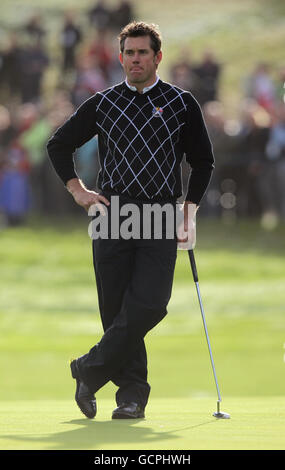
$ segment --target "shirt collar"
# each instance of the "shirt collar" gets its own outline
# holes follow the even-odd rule
[[[146,87],[142,90],[142,94],[146,93],[147,92],[157,85],[158,82],[160,78],[157,74],[155,83],[149,86],[150,87]],[[129,89],[135,92],[137,91],[137,88],[135,86],[131,86],[128,82],[126,77],[125,82],[125,83]]]

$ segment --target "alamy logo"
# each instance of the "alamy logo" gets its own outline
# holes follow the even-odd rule
[[[88,229],[88,233],[91,239],[117,239],[121,238],[127,240],[132,239],[172,239],[176,237],[184,241],[178,242],[178,248],[183,249],[189,249],[194,247],[196,240],[196,208],[191,205],[187,205],[187,212],[186,217],[187,223],[185,227],[185,209],[182,204],[178,204],[165,203],[164,205],[157,203],[150,203],[140,204],[130,203],[120,204],[119,196],[111,196],[110,205],[107,209],[105,205],[100,203],[92,205],[89,209],[88,213],[93,219],[90,223]]]

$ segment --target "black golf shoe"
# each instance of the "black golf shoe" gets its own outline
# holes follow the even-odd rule
[[[71,361],[70,365],[72,376],[76,381],[76,388],[75,399],[78,406],[82,412],[87,418],[92,419],[96,416],[97,408],[95,394],[91,392],[86,384],[81,380],[79,371],[76,359]]]
[[[126,402],[128,403],[123,403],[118,406],[113,412],[112,415],[112,419],[134,419],[143,418],[145,417],[144,413],[144,409],[138,404],[134,402]]]

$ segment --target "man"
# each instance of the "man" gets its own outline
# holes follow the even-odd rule
[[[155,26],[140,22],[132,22],[120,32],[120,60],[126,75],[126,81],[104,91],[97,93],[83,104],[77,111],[55,134],[48,143],[48,152],[55,169],[78,204],[88,210],[93,204],[104,206],[109,220],[112,207],[112,197],[118,196],[120,207],[129,202],[136,203],[141,215],[146,205],[153,204],[174,204],[181,193],[181,163],[184,153],[192,169],[184,210],[184,227],[188,228],[188,205],[194,213],[210,181],[214,159],[211,145],[199,105],[191,94],[162,81],[155,73],[162,58],[160,34]],[[187,237],[166,237],[164,229],[162,239],[145,237],[125,239],[121,236],[93,239],[93,257],[98,293],[100,313],[104,330],[101,340],[86,354],[71,362],[72,377],[76,379],[76,402],[83,413],[90,419],[96,415],[96,400],[94,394],[110,380],[118,386],[116,396],[117,408],[113,411],[112,418],[143,418],[151,387],[147,381],[147,358],[144,341],[144,337],[148,331],[160,322],[167,312],[166,308],[170,298],[177,251],[177,242],[185,241]],[[72,157],[73,152],[96,134],[98,135],[101,170],[98,177],[99,194],[85,188],[75,173]]]

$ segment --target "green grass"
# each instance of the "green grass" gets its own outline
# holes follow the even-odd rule
[[[89,448],[93,449],[164,448],[218,448],[256,448],[284,448],[284,400],[285,392],[284,279],[285,227],[281,225],[271,232],[263,231],[258,222],[244,220],[230,226],[218,221],[198,219],[196,257],[201,292],[225,411],[232,415],[230,422],[216,422],[211,414],[216,408],[216,393],[198,301],[187,254],[180,251],[178,255],[173,292],[166,318],[146,338],[149,360],[149,380],[152,386],[146,421],[113,425],[110,420],[116,388],[111,382],[97,393],[99,415],[92,424],[82,416],[73,401],[75,382],[70,378],[69,359],[85,353],[102,335],[87,227],[88,219],[49,221],[32,219],[26,227],[3,230],[0,234],[0,326],[1,330],[0,349],[1,399],[0,449],[30,449]],[[94,437],[85,438],[94,429]]]
[[[111,400],[101,399],[95,420],[88,420],[81,415],[70,400],[60,401],[28,401],[8,402],[0,406],[1,417],[0,448],[24,450],[115,450],[120,449],[157,450],[236,449],[248,450],[284,449],[284,441],[285,397],[247,397],[245,398],[230,398],[225,400],[224,409],[231,412],[231,420],[217,420],[211,416],[214,410],[213,401],[207,398],[153,399],[149,405],[146,420],[118,420],[112,421],[110,417],[114,404]]]

